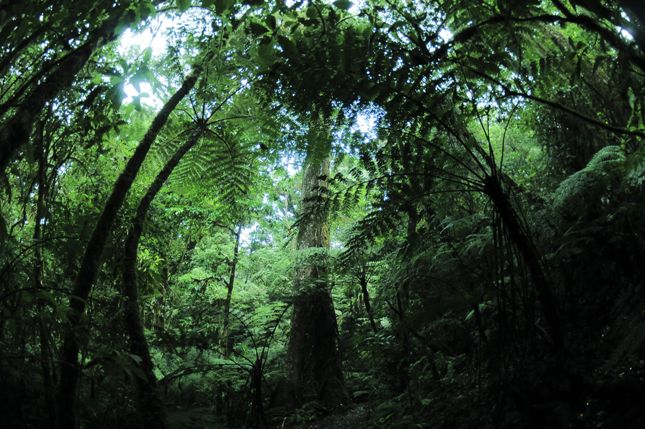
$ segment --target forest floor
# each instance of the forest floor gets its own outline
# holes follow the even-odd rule
[[[307,429],[352,429],[361,427],[364,427],[369,418],[369,410],[367,406],[363,404],[355,406],[343,413],[331,415],[324,418],[307,426]]]

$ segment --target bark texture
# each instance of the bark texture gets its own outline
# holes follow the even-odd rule
[[[347,395],[344,385],[338,342],[337,322],[328,282],[328,269],[324,253],[330,245],[328,212],[323,208],[330,166],[329,156],[331,136],[321,123],[316,123],[310,137],[310,145],[323,150],[310,150],[304,173],[302,188],[301,218],[297,240],[297,250],[320,249],[320,253],[306,259],[296,273],[291,331],[288,349],[288,382],[293,391],[296,405],[315,400],[328,409],[336,408],[347,402]]]
[[[77,425],[75,407],[77,384],[80,373],[80,366],[78,360],[78,355],[80,347],[79,340],[82,328],[82,316],[86,307],[86,302],[100,266],[100,260],[110,231],[127,194],[152,144],[178,103],[185,97],[195,84],[199,73],[197,68],[192,74],[185,79],[182,85],[165,104],[156,117],[118,178],[97,222],[85,250],[81,265],[74,283],[73,291],[69,303],[68,321],[64,334],[60,367],[60,382],[58,396],[59,429],[75,429]]]

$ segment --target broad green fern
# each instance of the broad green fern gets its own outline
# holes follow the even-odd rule
[[[600,205],[608,195],[608,190],[622,178],[626,159],[622,147],[612,145],[603,148],[597,152],[583,169],[571,175],[560,183],[554,195],[554,207],[557,211],[566,216],[577,217],[581,216],[591,208]]]

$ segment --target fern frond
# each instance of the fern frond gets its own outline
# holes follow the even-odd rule
[[[178,186],[198,186],[208,189],[212,189],[212,193],[218,201],[230,206],[239,201],[247,194],[256,174],[253,166],[255,158],[255,154],[253,150],[254,144],[241,137],[242,131],[238,130],[235,132],[223,132],[216,135],[208,135],[193,151],[189,152],[173,174],[173,183]]]
[[[554,205],[555,209],[565,215],[579,216],[586,212],[591,206],[599,204],[612,184],[623,176],[626,157],[621,146],[607,146],[597,152],[583,169],[573,174],[560,183],[554,195]]]

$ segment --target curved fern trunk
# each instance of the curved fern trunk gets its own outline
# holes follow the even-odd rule
[[[556,301],[549,282],[541,264],[540,258],[527,232],[520,222],[518,214],[512,205],[497,176],[487,176],[484,182],[484,190],[495,207],[513,243],[524,261],[536,289],[538,299],[542,308],[547,331],[551,339],[555,351],[561,350],[564,344],[563,335],[558,313]]]
[[[317,400],[324,406],[330,409],[336,408],[347,401],[339,351],[337,323],[332,299],[328,283],[328,269],[325,255],[315,255],[307,258],[296,272],[292,320],[287,356],[288,382],[297,405],[312,400]],[[325,253],[330,244],[328,212],[324,207],[330,166],[330,137],[327,130],[315,130],[313,145],[323,144],[327,146],[323,151],[310,151],[302,182],[302,210],[297,241],[298,250],[317,249]],[[321,127],[320,123],[311,126]]]
[[[75,408],[76,390],[81,368],[78,359],[78,353],[80,348],[78,334],[82,327],[81,317],[86,307],[86,302],[100,267],[100,261],[110,230],[130,188],[152,144],[178,103],[185,97],[195,84],[200,70],[196,70],[185,79],[182,85],[165,104],[156,116],[148,130],[118,178],[98,220],[86,247],[80,268],[75,281],[72,294],[69,301],[68,322],[64,332],[60,368],[60,382],[58,396],[59,429],[75,429],[77,425]]]
[[[8,164],[20,147],[27,143],[30,137],[34,122],[46,104],[55,98],[63,90],[69,87],[73,82],[77,74],[85,65],[91,56],[98,48],[115,39],[116,35],[116,30],[125,7],[120,6],[109,19],[94,32],[84,44],[61,59],[56,69],[49,74],[44,81],[33,90],[11,118],[5,124],[0,131],[0,175],[3,174]],[[46,67],[52,66],[49,63]]]
[[[126,240],[124,252],[123,277],[123,287],[126,298],[125,309],[126,328],[130,339],[130,351],[141,358],[140,366],[146,378],[136,378],[139,409],[144,419],[146,427],[153,427],[163,429],[168,427],[165,407],[159,395],[156,378],[153,371],[154,368],[139,311],[139,300],[136,273],[138,247],[149,208],[152,202],[184,155],[197,143],[201,134],[201,130],[193,135],[187,142],[178,149],[158,174],[139,204]]]

